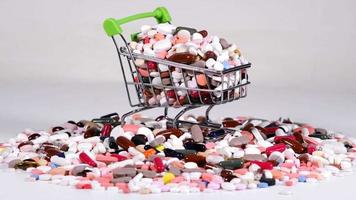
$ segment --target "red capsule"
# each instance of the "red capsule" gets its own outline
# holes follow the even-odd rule
[[[145,37],[143,42],[145,43],[143,44],[146,44],[150,42],[150,38],[149,37]]]
[[[265,135],[267,132],[268,136],[270,134],[275,134],[275,133],[278,128],[279,127],[265,127],[264,130],[266,131]]]
[[[166,93],[168,98],[172,98],[176,99],[175,91],[173,90],[168,90]]]
[[[150,61],[146,61],[147,68],[151,70],[157,70],[157,63]]]
[[[80,161],[89,165],[93,167],[97,167],[97,166],[96,162],[89,157],[85,152],[81,152],[79,155],[79,157]]]
[[[317,146],[315,144],[309,143],[307,146],[307,153],[311,154],[315,151],[317,150]]]
[[[252,161],[250,162],[257,165],[263,170],[272,170],[273,168],[273,164],[270,162],[253,161]]]
[[[295,140],[295,137],[293,135],[290,135],[286,136],[275,136],[274,139],[275,144],[276,143],[280,143],[282,139],[287,138],[293,140]]]
[[[127,159],[127,157],[117,154],[112,154],[109,156],[114,157],[118,159],[118,162],[122,161]]]
[[[281,152],[285,151],[286,147],[287,146],[283,143],[279,143],[279,144],[274,145],[270,147],[267,147],[265,151],[265,152],[267,155],[268,157],[272,152],[277,151]]]
[[[101,136],[105,137],[109,137],[112,129],[112,126],[108,123],[104,124],[104,125],[101,131]]]
[[[164,171],[165,167],[164,169],[164,165],[160,157],[155,157],[153,160],[153,162],[157,172],[159,173]]]

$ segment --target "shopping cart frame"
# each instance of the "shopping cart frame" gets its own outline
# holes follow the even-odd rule
[[[121,124],[124,125],[127,116],[143,111],[159,107],[164,107],[164,112],[163,116],[174,128],[184,124],[193,124],[195,123],[178,119],[189,110],[204,106],[208,106],[205,112],[206,122],[199,125],[211,128],[219,128],[221,124],[212,123],[209,116],[211,109],[216,105],[222,104],[246,97],[247,93],[247,85],[251,83],[246,79],[243,83],[242,74],[243,71],[247,77],[246,68],[252,67],[250,63],[220,71],[183,64],[161,59],[132,52],[126,39],[122,33],[121,25],[134,20],[151,17],[155,17],[158,23],[170,23],[171,18],[166,8],[160,7],[151,12],[143,13],[116,20],[112,18],[105,20],[104,24],[104,28],[108,36],[112,38],[118,55],[127,94],[130,106],[137,108],[121,116]],[[192,72],[194,77],[198,74],[204,74],[206,79],[213,78],[217,79],[221,77],[221,83],[227,82],[226,88],[221,87],[221,90],[217,90],[207,83],[208,88],[189,88],[184,77],[184,83],[185,87],[178,87],[174,85],[153,85],[151,78],[148,78],[149,83],[145,82],[138,71],[138,66],[133,62],[137,59],[141,59],[169,66],[169,78],[173,84],[171,69],[172,68],[181,70],[183,74],[188,76],[187,72]],[[166,100],[168,103],[167,90],[173,90],[176,97],[178,99],[177,91],[182,90],[187,92],[188,103],[179,106],[183,109],[173,118],[168,118],[168,109],[173,105],[149,105],[144,99],[144,92],[147,87],[153,90],[160,86],[165,94]],[[132,97],[133,95],[128,87],[133,84],[138,102],[134,104]],[[199,100],[194,102],[188,92],[198,92]],[[119,46],[116,37],[119,36],[125,46]],[[129,72],[125,70],[124,58],[126,58]],[[208,96],[209,102],[203,101],[203,95]],[[127,72],[131,74],[131,80],[128,81]],[[220,98],[215,98],[214,93],[220,94]],[[238,81],[236,78],[238,73],[240,73]],[[139,80],[135,82],[135,74]],[[230,86],[231,81],[235,82]],[[239,96],[235,96],[237,91]]]

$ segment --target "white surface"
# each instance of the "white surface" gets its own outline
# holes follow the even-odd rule
[[[214,33],[238,44],[242,51],[253,64],[250,74],[251,85],[247,99],[214,108],[211,115],[215,118],[225,116],[249,115],[273,120],[281,116],[288,117],[296,121],[308,122],[316,126],[341,131],[348,135],[356,136],[355,116],[356,108],[355,60],[353,55],[356,49],[356,22],[355,1],[334,1],[310,0],[290,1],[281,0],[265,1],[224,1],[223,5],[216,1],[117,1],[38,1],[1,0],[0,8],[0,141],[6,140],[26,128],[43,129],[70,120],[88,119],[115,111],[121,114],[130,110],[122,83],[122,79],[113,45],[103,32],[101,24],[106,17],[123,17],[134,13],[151,10],[158,5],[166,5],[171,12],[174,24],[205,28]],[[245,199],[306,199],[317,198],[321,199],[352,198],[356,193],[353,187],[356,174],[345,177],[337,177],[323,183],[314,185],[301,185],[291,189],[293,196],[282,196],[277,193],[284,188],[279,187],[234,193],[192,194],[187,195],[173,194],[150,195],[149,197],[158,199],[199,198],[212,199],[229,197]],[[104,192],[79,191],[64,187],[41,183],[32,183],[24,182],[22,174],[0,171],[0,199],[20,199],[29,198],[44,199],[60,197],[64,199],[135,198],[147,198],[146,196],[109,194]],[[129,32],[134,32],[142,22],[126,26]],[[186,9],[186,5],[199,6],[199,15],[192,9]],[[162,111],[158,109],[147,114],[156,115]],[[215,12],[223,12],[223,15],[211,14]],[[152,23],[153,19],[144,22]]]

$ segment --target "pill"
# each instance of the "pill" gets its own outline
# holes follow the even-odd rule
[[[116,144],[126,150],[130,147],[135,147],[136,145],[131,141],[125,137],[123,136],[119,136],[118,138],[117,136],[116,143]]]
[[[169,57],[168,58],[169,61],[181,63],[186,64],[191,64],[195,62],[196,58],[196,56],[189,53],[181,52],[183,53],[176,53],[172,55]]]
[[[81,152],[79,155],[79,157],[80,161],[93,167],[96,167],[97,166],[96,162],[89,157],[85,152]]]
[[[219,162],[218,165],[221,167],[225,169],[229,169],[232,170],[238,169],[243,167],[244,161],[241,159],[236,158],[238,159],[233,159]]]

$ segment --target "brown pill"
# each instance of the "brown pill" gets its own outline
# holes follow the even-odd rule
[[[237,121],[232,119],[226,119],[228,120],[224,120],[222,123],[224,127],[233,128],[240,125],[242,124]]]
[[[302,154],[297,158],[299,159],[301,163],[307,163],[309,160],[309,155],[307,154]]]
[[[267,159],[266,157],[261,154],[248,154],[244,156],[243,159],[243,160],[248,161],[266,161]]]
[[[223,49],[227,49],[230,45],[224,38],[220,38],[220,43]]]
[[[181,129],[174,128],[171,128],[164,130],[157,133],[156,136],[161,135],[163,136],[167,139],[169,139],[170,135],[175,135],[177,137],[181,137],[179,136],[183,135],[183,131],[179,130]]]
[[[168,58],[169,61],[176,62],[184,64],[189,64],[187,65],[194,63],[196,59],[196,55],[190,54],[191,53],[182,52],[180,53],[176,53],[172,55]]]
[[[220,176],[224,179],[225,182],[230,182],[233,178],[237,178],[236,177],[231,170],[228,170],[224,169],[220,172]]]
[[[113,170],[113,175],[115,178],[123,176],[127,176],[134,177],[136,175],[137,171],[135,168],[131,167],[125,167],[121,168],[117,168]]]
[[[305,147],[304,148],[302,144],[295,140],[288,138],[282,138],[280,141],[280,142],[290,146],[296,153],[301,154],[306,152],[306,148]]]
[[[128,183],[132,178],[133,177],[126,176],[125,177],[121,177],[112,179],[111,181],[113,184],[120,183]]]
[[[60,149],[62,151],[67,152],[69,150],[69,146],[67,144],[63,144]]]
[[[204,37],[205,37],[209,34],[208,33],[206,30],[202,30],[197,33],[199,33]]]
[[[139,169],[141,170],[138,170],[138,172],[142,173],[144,177],[149,178],[153,178],[158,174],[154,171],[148,170]]]
[[[204,55],[204,60],[209,60],[207,59],[211,58],[215,60],[217,59],[217,55],[212,51],[207,51]]]
[[[302,144],[305,143],[304,139],[302,135],[301,131],[297,131],[299,132],[294,132],[293,135],[298,142]]]
[[[247,144],[250,142],[250,138],[248,137],[249,136],[243,135],[239,137],[232,138],[229,143],[230,146],[236,147]]]
[[[70,175],[78,176],[78,174],[83,172],[88,166],[89,165],[80,165],[73,167],[70,173],[72,174]]]
[[[191,127],[191,131],[192,137],[195,142],[199,142],[199,143],[204,141],[204,137],[202,131],[202,130],[199,125],[194,125]]]
[[[252,127],[253,129],[254,125],[251,123],[249,123],[245,125],[242,130],[245,131],[250,131]]]
[[[101,132],[98,128],[94,127],[90,127],[92,128],[89,128],[85,131],[84,136],[84,138],[88,138],[96,136],[100,136],[100,132]]]
[[[136,145],[130,140],[123,136],[118,136],[120,137],[117,137],[116,141],[117,145],[118,145],[124,149],[124,150],[128,150],[129,147],[135,147]]]
[[[8,164],[8,168],[15,168],[16,165],[22,161],[19,159],[13,159],[15,160],[11,160]]]
[[[206,158],[203,156],[198,155],[194,154],[189,154],[185,156],[184,161],[187,162],[193,162],[198,163],[196,164],[200,167],[204,167],[206,164]]]

